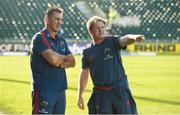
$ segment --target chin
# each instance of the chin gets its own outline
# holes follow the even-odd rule
[[[99,37],[103,39],[103,38],[106,36],[102,35]]]
[[[59,29],[55,29],[55,32],[59,32],[61,30]]]
[[[54,27],[55,32],[56,31],[59,31],[60,29],[60,27]]]

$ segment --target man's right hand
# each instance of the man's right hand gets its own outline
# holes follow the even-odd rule
[[[83,97],[81,96],[78,97],[78,102],[77,103],[78,107],[82,110],[84,110],[84,104]]]
[[[70,54],[66,56],[66,59],[61,65],[62,68],[68,68],[76,66],[75,65],[75,59],[73,55],[71,54]]]
[[[47,62],[50,62],[48,63],[54,66],[59,67],[59,65],[65,61],[67,57],[68,56],[62,55],[56,52],[51,49],[47,49],[43,51],[42,51],[41,55],[45,58]]]

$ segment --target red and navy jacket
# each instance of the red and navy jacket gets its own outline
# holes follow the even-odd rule
[[[65,91],[63,90],[67,89],[67,80],[65,70],[64,68],[59,68],[54,66],[50,64],[42,57],[41,52],[47,49],[51,49],[57,53],[64,55],[72,54],[71,53],[66,42],[59,34],[57,34],[55,39],[51,37],[50,33],[48,32],[46,28],[35,34],[32,40],[31,45],[31,53],[30,60],[31,70],[32,76],[31,74],[32,85],[33,90],[48,91]]]

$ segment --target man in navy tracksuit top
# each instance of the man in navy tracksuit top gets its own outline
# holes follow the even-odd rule
[[[83,51],[82,62],[82,70],[80,74],[78,93],[78,106],[80,109],[84,109],[84,103],[82,95],[85,89],[88,80],[88,76],[89,72],[94,85],[93,92],[89,100],[88,104],[89,114],[137,114],[136,104],[132,96],[129,88],[126,74],[122,64],[122,62],[119,51],[122,49],[125,49],[127,45],[134,43],[136,41],[140,42],[144,40],[144,36],[142,35],[127,35],[120,38],[120,37],[109,36],[105,36],[105,29],[106,21],[102,18],[97,16],[93,16],[87,23],[87,28],[93,40],[92,46],[88,48]]]
[[[31,49],[31,60],[30,60],[32,76],[32,84],[33,88],[32,95],[32,113],[35,114],[64,114],[65,112],[66,98],[65,91],[67,88],[67,81],[66,77],[65,68],[73,67],[75,66],[75,62],[74,58],[69,49],[66,43],[66,42],[58,33],[60,29],[62,21],[63,11],[62,9],[55,7],[50,7],[47,11],[44,20],[45,24],[45,28],[41,31],[35,34],[32,40]]]

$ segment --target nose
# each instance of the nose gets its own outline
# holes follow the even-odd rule
[[[62,24],[62,19],[58,19],[57,23],[60,24]]]
[[[57,23],[60,24],[61,24],[61,20],[58,20]]]

